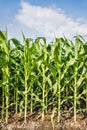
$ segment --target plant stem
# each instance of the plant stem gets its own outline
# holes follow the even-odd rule
[[[5,98],[4,100],[5,93],[4,86],[2,86],[2,120],[4,117],[4,112],[5,102],[4,104]]]
[[[74,122],[76,122],[76,108],[77,98],[76,100],[77,96],[77,88],[76,81],[77,81],[75,76],[75,80],[74,91]]]
[[[33,99],[32,93],[33,93],[33,91],[31,87],[31,108],[30,108],[31,114],[32,114],[33,111],[33,101],[32,100]],[[32,87],[32,86],[31,86]]]
[[[44,66],[42,67],[43,71],[43,90],[42,95],[43,101],[42,105],[43,103],[42,110],[42,123],[44,121],[44,117],[45,111],[44,111],[45,99],[45,73]]]
[[[27,110],[27,86],[28,88],[27,83],[27,71],[25,71],[25,84],[24,82],[25,90],[25,113],[24,118],[26,124],[26,122]]]

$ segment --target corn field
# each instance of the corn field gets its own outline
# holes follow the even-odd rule
[[[42,37],[39,37],[34,40],[30,38],[26,38],[24,34],[22,34],[23,38],[23,44],[18,40],[14,38],[10,39],[8,39],[7,31],[5,32],[0,31],[0,121],[3,121],[5,119],[6,123],[8,122],[10,111],[11,113],[11,107],[14,112],[13,114],[18,113],[20,114],[20,117],[23,113],[25,124],[27,121],[27,113],[30,112],[31,114],[35,111],[40,109],[41,111],[40,115],[39,116],[41,117],[42,121],[44,121],[44,117],[46,113],[50,110],[51,112],[50,116],[52,123],[55,113],[57,113],[58,122],[60,122],[61,118],[62,112],[66,110],[68,114],[71,110],[73,113],[75,123],[77,119],[77,113],[83,113],[83,111],[87,111],[87,41],[83,37],[79,35],[74,37],[72,41],[64,37],[60,38],[55,38],[55,40],[49,44],[47,43],[46,38]]]

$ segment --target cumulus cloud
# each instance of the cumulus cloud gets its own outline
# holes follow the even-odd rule
[[[86,35],[87,31],[87,24],[81,21],[84,21],[79,19],[80,18],[75,19],[67,15],[64,11],[59,8],[51,7],[44,7],[33,5],[29,4],[31,3],[23,2],[22,0],[21,5],[21,6],[19,10],[18,9],[18,13],[15,18],[16,18],[17,21],[22,24],[29,29],[35,31],[37,36],[38,33],[40,37],[41,36],[44,36],[48,38],[52,38],[51,39],[58,36],[59,38],[59,36],[63,36],[63,34],[67,37],[71,37],[77,34]]]

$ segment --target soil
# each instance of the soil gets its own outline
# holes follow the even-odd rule
[[[24,119],[22,114],[21,117],[19,114],[15,114],[9,118],[8,123],[7,125],[3,119],[3,122],[0,123],[0,130],[53,130],[52,124],[50,119],[51,117],[50,118],[50,113],[45,115],[44,121],[42,123],[41,119],[42,118],[37,115],[40,115],[35,113],[32,114],[28,113],[27,116],[27,123],[24,123]],[[87,116],[86,118],[87,113],[80,115],[82,114],[77,114],[77,120],[78,121],[74,122],[73,114],[71,114],[71,115],[67,117],[68,116],[64,113],[63,112],[60,123],[57,122],[57,114],[55,114],[54,121],[54,130],[87,130]]]

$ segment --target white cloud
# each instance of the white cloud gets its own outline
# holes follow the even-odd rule
[[[37,35],[41,36],[45,36],[47,38],[51,39],[58,36],[59,38],[59,36],[63,36],[63,34],[67,37],[71,37],[77,34],[86,35],[87,31],[87,24],[81,21],[83,21],[83,20],[79,18],[75,19],[69,16],[65,13],[64,12],[63,10],[53,7],[44,7],[28,4],[30,3],[24,2],[22,0],[21,5],[21,7],[18,12],[18,13],[15,18],[16,18],[16,19],[19,23],[23,24],[23,26],[27,27],[28,32],[29,30],[33,30],[35,32],[33,33],[32,31],[32,35],[36,33],[36,37]]]

